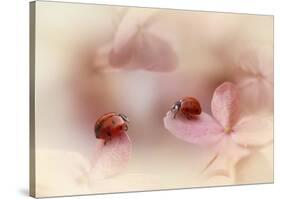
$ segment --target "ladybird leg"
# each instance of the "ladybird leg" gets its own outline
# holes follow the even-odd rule
[[[190,120],[194,118],[193,117],[192,115],[187,113],[186,115],[185,113],[186,118]]]
[[[124,131],[127,131],[128,129],[128,125],[126,123],[124,126]]]
[[[110,142],[112,138],[112,135],[110,131],[107,132],[107,137],[108,135]]]
[[[175,119],[178,112],[177,110],[174,114],[173,119]]]

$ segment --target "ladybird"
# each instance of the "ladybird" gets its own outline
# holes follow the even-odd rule
[[[200,104],[198,100],[192,97],[186,97],[176,102],[172,107],[171,112],[174,113],[174,120],[179,110],[187,119],[191,119],[195,117],[196,116],[201,114],[201,108]]]
[[[95,135],[97,139],[102,139],[106,142],[105,143],[115,137],[120,136],[120,135],[128,130],[128,124],[129,120],[127,116],[123,114],[117,114],[113,112],[109,113],[108,113],[102,116],[96,121],[95,128]]]

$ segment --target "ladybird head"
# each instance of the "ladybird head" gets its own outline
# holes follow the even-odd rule
[[[125,115],[120,113],[119,115],[125,122],[129,122],[129,118]]]
[[[95,127],[95,134],[96,138],[99,138],[100,135],[99,130],[101,126],[101,124],[96,124]]]
[[[180,100],[178,101],[172,106],[171,111],[174,115],[174,119],[176,115],[179,110],[180,110],[181,106],[181,101]]]

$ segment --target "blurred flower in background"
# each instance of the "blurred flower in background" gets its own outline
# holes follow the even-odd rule
[[[48,173],[41,171],[42,167],[38,167],[37,179],[39,182],[37,189],[37,194],[40,196],[48,196],[49,192],[56,195],[65,194],[65,195],[90,193],[93,187],[95,190],[100,181],[105,182],[109,179],[117,175],[125,169],[130,158],[132,149],[131,142],[127,134],[123,133],[120,137],[115,137],[104,145],[104,141],[97,139],[93,144],[92,158],[89,160],[79,153],[65,150],[49,150],[51,149],[38,150],[36,158],[39,164],[48,164]]]
[[[234,78],[238,85],[241,92],[242,98],[245,102],[243,107],[245,111],[251,112],[269,111],[273,111],[273,52],[273,48],[268,46],[262,47],[253,46],[249,47],[245,46],[243,49],[239,49],[239,53],[234,57],[234,70],[237,74]]]
[[[108,65],[119,69],[141,69],[150,71],[167,72],[174,70],[177,65],[177,56],[173,48],[173,44],[161,36],[161,32],[149,30],[149,26],[154,26],[150,19],[159,13],[159,11],[155,9],[137,9],[131,8],[120,18],[117,26],[116,27],[116,31],[113,36],[113,41],[107,44],[97,51],[95,64],[102,66],[101,70],[108,69]]]

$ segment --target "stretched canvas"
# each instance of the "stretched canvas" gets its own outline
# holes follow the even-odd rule
[[[35,197],[42,197],[141,191],[265,183],[273,183],[273,16],[199,11],[73,3],[41,1],[30,2],[30,194]]]

